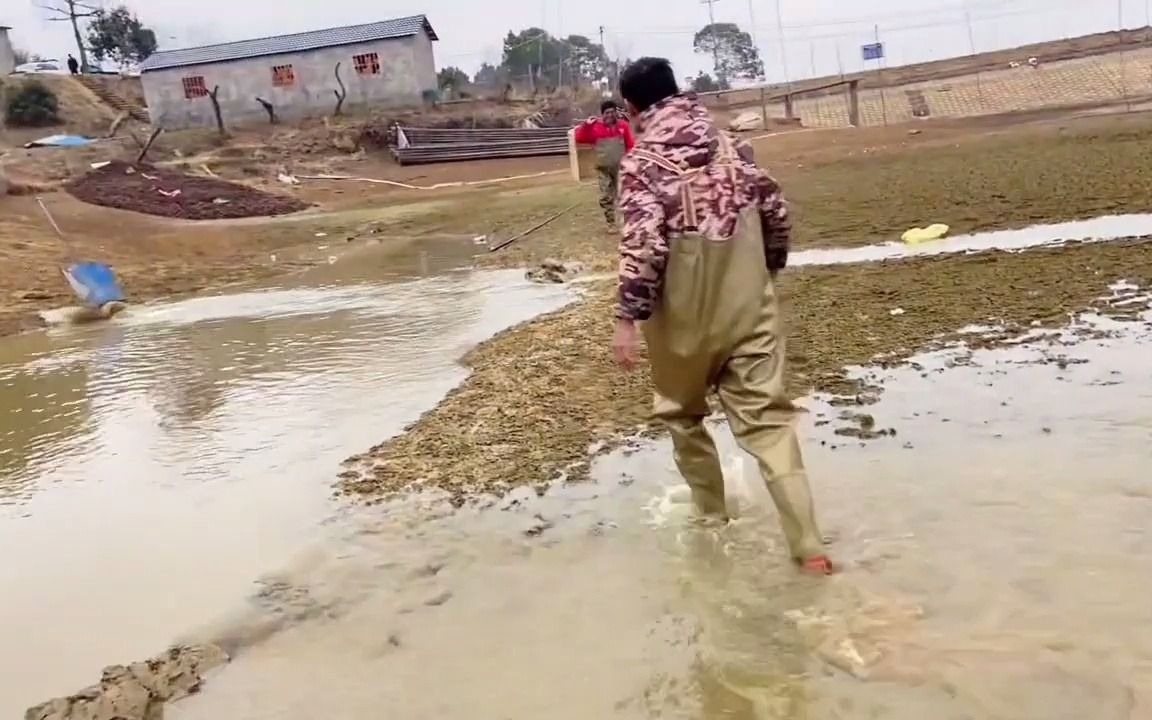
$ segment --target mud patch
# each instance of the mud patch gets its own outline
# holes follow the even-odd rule
[[[227,663],[229,658],[220,648],[209,645],[175,647],[156,657],[126,666],[116,665],[106,668],[99,683],[70,696],[55,699],[29,709],[24,720],[158,720],[163,717],[163,705],[199,692],[203,681],[203,674]]]
[[[590,285],[586,301],[498,336],[464,358],[474,374],[402,435],[384,442],[356,460],[340,480],[343,491],[379,498],[415,486],[445,490],[461,501],[468,496],[487,493],[502,495],[512,488],[587,477],[591,454],[607,452],[631,435],[654,431],[650,421],[651,388],[646,367],[624,374],[613,363],[610,351],[614,289],[611,282]],[[1152,242],[1131,240],[1107,244],[1085,244],[1016,253],[992,252],[935,259],[913,259],[856,266],[796,269],[782,276],[781,292],[790,324],[790,388],[795,397],[817,390],[838,396],[835,405],[849,409],[874,403],[879,390],[843,371],[846,365],[900,364],[920,349],[962,339],[972,347],[993,347],[1025,339],[1042,340],[1040,329],[1066,327],[1070,314],[1090,310],[1108,315],[1135,311],[1107,295],[1110,283],[1127,278],[1130,286],[1147,286],[1152,278]],[[854,410],[845,424],[854,442],[891,428],[867,424],[866,416]],[[963,332],[975,323],[994,327],[996,332],[975,335]],[[907,310],[903,315],[890,314],[897,305]]]
[[[112,162],[73,181],[66,186],[68,192],[82,201],[97,205],[159,216],[193,220],[238,218],[282,215],[302,210],[309,206],[294,198],[274,195],[241,185],[217,179],[187,175],[173,170],[146,165],[133,166],[123,162]]]

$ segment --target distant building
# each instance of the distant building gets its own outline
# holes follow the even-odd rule
[[[426,93],[438,88],[432,43],[439,39],[426,17],[422,15],[372,23],[200,47],[156,52],[141,65],[143,88],[154,125],[172,129],[214,125],[215,117],[209,93],[219,87],[217,96],[226,126],[267,122],[267,113],[256,97],[272,103],[279,118],[290,119],[333,112],[338,84],[334,69],[340,63],[340,76],[347,90],[346,107],[360,105],[397,106],[421,103]]]
[[[10,39],[9,33],[10,27],[2,25],[0,25],[0,78],[12,73],[16,66],[14,49]]]

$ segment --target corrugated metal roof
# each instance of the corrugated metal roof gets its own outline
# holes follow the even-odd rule
[[[161,51],[155,53],[142,63],[140,71],[145,72],[177,67],[234,61],[249,58],[299,52],[329,47],[413,36],[425,31],[432,40],[439,40],[425,15],[418,15],[366,24],[327,29],[192,48]]]

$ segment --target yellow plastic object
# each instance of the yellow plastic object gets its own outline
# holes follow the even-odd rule
[[[911,228],[902,235],[902,241],[907,244],[918,244],[941,239],[949,233],[950,227],[944,224],[934,224],[924,228]]]

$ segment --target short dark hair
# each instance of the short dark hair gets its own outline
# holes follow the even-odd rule
[[[602,102],[600,108],[600,112],[603,113],[609,110],[619,110],[620,108],[616,101],[609,99]]]
[[[620,76],[620,93],[638,111],[642,112],[659,102],[680,93],[673,68],[667,58],[643,57],[627,66]]]

